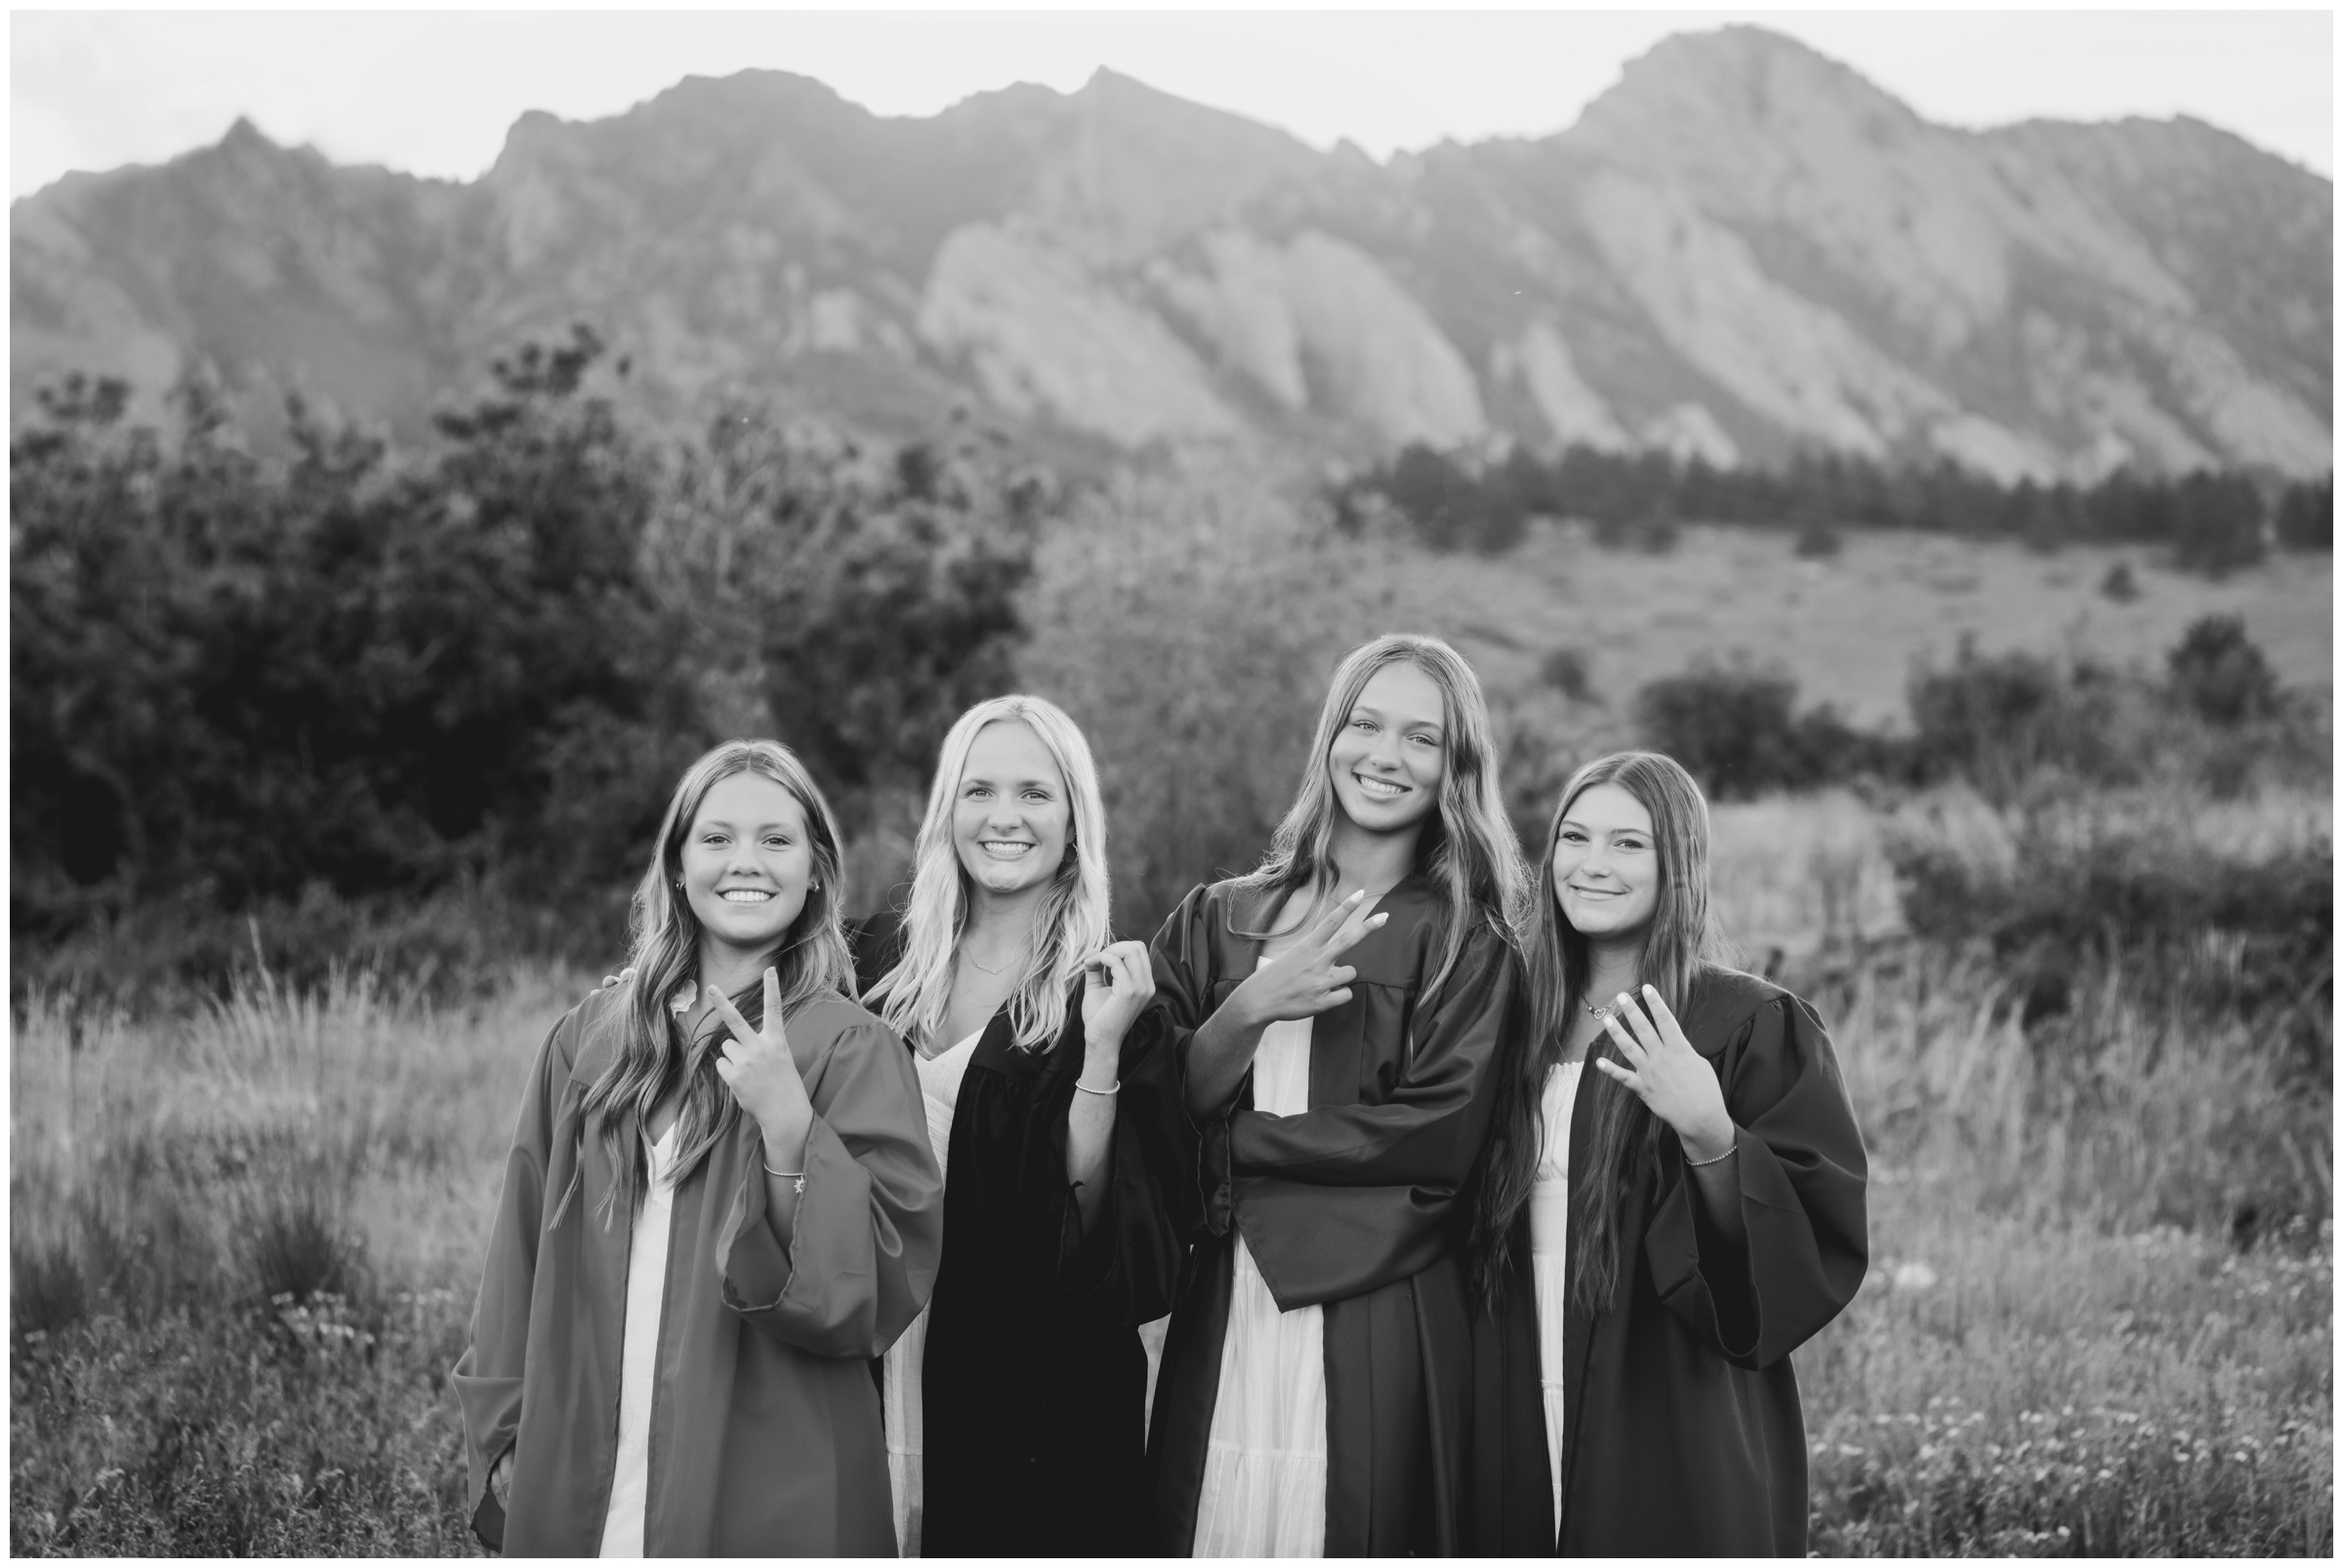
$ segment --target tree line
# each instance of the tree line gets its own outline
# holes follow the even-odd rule
[[[2021,541],[2041,548],[2091,541],[2167,547],[2181,568],[2218,574],[2259,561],[2272,545],[2294,552],[2332,551],[2332,476],[2279,485],[2237,472],[2200,472],[2167,477],[2119,470],[2095,484],[2000,482],[1952,463],[1893,467],[1840,454],[1803,453],[1778,468],[1725,469],[1660,451],[1618,453],[1576,444],[1548,457],[1518,445],[1495,462],[1416,443],[1331,489],[1337,514],[1355,529],[1381,508],[1394,513],[1430,549],[1502,554],[1521,540],[1534,516],[1584,517],[1604,544],[1666,550],[1684,520],[1717,521],[1796,530],[1804,554],[1829,555],[1844,528],[1895,528]]]

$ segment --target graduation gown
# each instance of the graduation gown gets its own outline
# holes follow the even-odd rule
[[[1715,1066],[1734,1124],[1746,1249],[1736,1250],[1712,1229],[1674,1134],[1662,1130],[1658,1164],[1631,1193],[1624,1217],[1619,1290],[1612,1307],[1594,1316],[1567,1311],[1562,1518],[1554,1520],[1540,1382],[1539,1342],[1526,1206],[1510,1237],[1510,1265],[1497,1314],[1474,1309],[1473,1550],[1514,1555],[1805,1555],[1808,1515],[1807,1446],[1790,1352],[1829,1323],[1856,1294],[1868,1266],[1865,1153],[1830,1042],[1816,1012],[1797,997],[1751,975],[1717,969],[1698,982],[1681,1023],[1690,1044]],[[1583,1082],[1572,1113],[1569,1177],[1574,1189],[1587,1177],[1594,1084]]]
[[[788,1036],[816,1114],[804,1149],[805,1184],[787,1250],[767,1223],[762,1135],[744,1115],[674,1194],[649,1447],[644,1540],[648,1555],[894,1555],[895,1548],[879,1398],[866,1369],[916,1316],[935,1278],[941,1219],[939,1177],[926,1138],[916,1077],[897,1040],[861,1008],[837,996],[813,1000],[789,1019]],[[625,987],[599,990],[554,1026],[529,1077],[498,1204],[470,1341],[452,1376],[465,1420],[475,1532],[510,1556],[591,1556],[597,1552],[614,1474],[632,1216],[596,1212],[616,1174],[599,1136],[580,1137],[582,1095],[613,1057]],[[487,1493],[489,1466],[513,1447],[510,1515]],[[576,1174],[583,1178],[558,1225],[545,1220]]]
[[[923,1553],[931,1556],[1133,1555],[1146,1547],[1144,1474],[1146,1359],[1136,1325],[1167,1313],[1182,1247],[1159,1185],[1173,1164],[1159,1136],[1170,1090],[1138,1028],[1126,1038],[1104,1209],[1086,1237],[1067,1172],[1067,1118],[1087,1049],[1077,1003],[1056,1042],[1044,1051],[1017,1050],[1006,1007],[993,1015],[974,1050],[958,1093],[948,1145],[942,1261],[930,1308],[922,1380],[925,1453]],[[901,937],[893,917],[882,917],[855,932],[856,967],[866,989],[894,965]]]
[[[1241,1233],[1280,1309],[1323,1305],[1328,1426],[1327,1556],[1458,1551],[1461,1544],[1470,1340],[1459,1246],[1467,1217],[1460,1200],[1489,1127],[1491,1074],[1517,968],[1508,940],[1485,926],[1469,934],[1457,967],[1428,1007],[1418,1001],[1439,961],[1448,911],[1432,887],[1412,876],[1377,903],[1391,918],[1343,957],[1357,971],[1350,1002],[1314,1017],[1310,1052],[1310,1110],[1282,1118],[1253,1111],[1250,1073],[1228,1107],[1188,1125],[1190,1183],[1177,1194],[1194,1240],[1160,1368],[1150,1437],[1158,1551],[1182,1556],[1191,1551],[1231,1299],[1235,1235]],[[1263,898],[1224,883],[1193,891],[1154,939],[1158,995],[1177,1049],[1256,967],[1262,943],[1235,929],[1261,929]]]

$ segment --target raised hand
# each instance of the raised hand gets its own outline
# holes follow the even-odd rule
[[[756,1119],[763,1133],[768,1155],[773,1162],[793,1162],[801,1155],[812,1116],[810,1101],[785,1033],[777,970],[768,967],[763,973],[763,1016],[761,1029],[753,1029],[725,995],[714,985],[705,986],[706,997],[731,1035],[721,1049],[715,1068],[744,1111]]]
[[[1619,994],[1605,1019],[1605,1027],[1625,1065],[1598,1055],[1594,1065],[1641,1098],[1652,1114],[1676,1132],[1690,1160],[1706,1163],[1733,1149],[1736,1132],[1715,1070],[1692,1047],[1655,987],[1642,988],[1642,1008],[1625,993]]]
[[[1341,955],[1389,919],[1386,913],[1370,913],[1363,888],[1328,911],[1302,938],[1274,962],[1257,968],[1231,995],[1226,1006],[1236,1009],[1238,1017],[1252,1025],[1309,1017],[1348,1002],[1356,969],[1340,963]]]
[[[624,967],[617,974],[603,976],[598,989],[607,989],[632,981],[636,973],[635,966]]]
[[[1129,1029],[1156,992],[1150,951],[1142,941],[1118,941],[1094,955],[1085,967],[1085,988],[1081,1005],[1087,1052],[1093,1061],[1103,1058],[1111,1065]]]

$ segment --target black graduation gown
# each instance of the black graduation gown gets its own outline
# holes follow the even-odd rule
[[[1066,1119],[1086,1052],[1078,1009],[1048,1051],[1017,1051],[1006,1008],[989,1020],[960,1086],[946,1157],[943,1257],[930,1303],[924,1365],[924,1554],[931,1556],[1130,1555],[1145,1547],[1143,1458],[1146,1359],[1135,1326],[1168,1312],[1181,1247],[1156,1184],[1172,1158],[1147,1131],[1166,1115],[1167,1082],[1142,1059],[1150,1034],[1134,1029],[1125,1043],[1106,1207],[1086,1238],[1066,1171]],[[900,937],[890,917],[855,932],[858,976],[866,989],[893,965]]]
[[[1748,974],[1713,970],[1698,983],[1682,1023],[1689,1043],[1715,1065],[1734,1123],[1747,1250],[1738,1254],[1711,1228],[1674,1135],[1662,1131],[1659,1165],[1632,1195],[1624,1218],[1621,1281],[1615,1306],[1590,1318],[1574,1308],[1566,1314],[1565,1423],[1561,1522],[1552,1517],[1527,1209],[1510,1236],[1510,1267],[1497,1315],[1474,1309],[1473,1550],[1490,1555],[1805,1555],[1808,1518],[1807,1446],[1790,1352],[1829,1323],[1856,1294],[1868,1267],[1865,1152],[1828,1033],[1813,1010],[1795,996]],[[1570,1182],[1584,1181],[1595,1086],[1583,1081],[1572,1114]]]
[[[1194,1240],[1160,1367],[1150,1437],[1158,1551],[1190,1554],[1231,1300],[1235,1235],[1241,1232],[1280,1309],[1322,1304],[1328,1406],[1327,1555],[1454,1553],[1461,1544],[1470,1352],[1467,1298],[1459,1249],[1467,1216],[1460,1200],[1488,1131],[1490,1076],[1517,969],[1510,943],[1494,928],[1476,928],[1432,1005],[1418,1008],[1418,994],[1438,965],[1447,911],[1432,887],[1411,877],[1378,903],[1392,918],[1344,956],[1357,972],[1351,1001],[1314,1018],[1309,1068],[1311,1110],[1283,1118],[1253,1111],[1250,1074],[1229,1107],[1190,1128],[1195,1184],[1178,1194]],[[1158,998],[1179,1048],[1256,966],[1261,945],[1231,928],[1260,929],[1262,900],[1222,884],[1193,891],[1154,939]]]

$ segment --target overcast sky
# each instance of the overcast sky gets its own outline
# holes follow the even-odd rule
[[[1935,121],[1977,127],[2039,116],[2078,119],[2192,113],[2331,177],[2334,45],[2331,12],[11,12],[11,198],[74,170],[156,162],[216,141],[240,113],[280,144],[312,144],[331,158],[468,181],[491,165],[514,119],[533,107],[575,120],[615,114],[690,75],[770,66],[807,74],[879,113],[928,115],[971,94],[1025,80],[1071,92],[1102,64],[1182,97],[1277,125],[1323,148],[1345,137],[1378,157],[1441,141],[1544,135],[1566,128],[1629,60],[1668,33],[1746,20],[1773,27],[1845,62]]]

